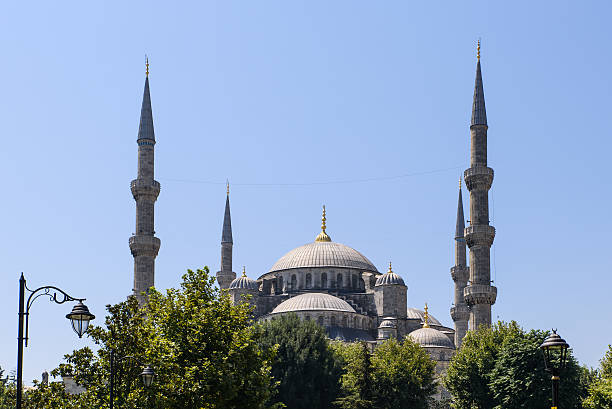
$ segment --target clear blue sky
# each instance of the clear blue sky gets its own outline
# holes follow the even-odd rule
[[[389,259],[408,284],[409,306],[421,308],[426,301],[437,318],[449,326],[453,286],[450,275],[458,180],[469,161],[469,122],[475,71],[475,40],[482,38],[482,64],[489,125],[489,163],[496,173],[491,195],[491,215],[497,234],[492,254],[493,277],[500,293],[492,316],[517,321],[527,328],[558,328],[581,362],[595,367],[612,339],[610,178],[612,62],[609,2],[459,2],[349,1],[65,2],[4,2],[0,8],[2,51],[0,102],[0,178],[2,182],[0,256],[2,295],[0,365],[9,370],[16,366],[17,296],[19,272],[24,271],[31,287],[53,283],[87,300],[102,324],[105,304],[123,301],[132,288],[133,260],[127,244],[135,223],[135,207],[128,184],[136,175],[138,121],[144,80],[144,53],[150,55],[152,100],[157,139],[156,176],[163,186],[156,208],[156,231],[163,244],[157,261],[156,285],[161,289],[177,286],[185,269],[207,266],[217,271],[226,179],[231,181],[235,271],[245,264],[250,277],[258,277],[288,250],[313,240],[319,230],[321,204],[328,205],[328,232],[333,239],[360,250],[383,271]],[[63,354],[90,343],[76,338],[64,316],[70,308],[39,300],[32,309],[29,347],[25,354],[25,381],[57,366]],[[308,184],[407,175],[412,176],[366,182],[304,185]]]

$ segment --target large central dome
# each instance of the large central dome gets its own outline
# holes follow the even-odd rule
[[[290,269],[316,267],[340,267],[356,269],[373,272],[379,272],[376,268],[366,257],[356,250],[343,244],[329,241],[315,241],[292,250],[279,259],[268,272],[273,272]]]

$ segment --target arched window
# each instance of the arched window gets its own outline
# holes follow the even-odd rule
[[[319,316],[317,322],[318,320],[318,324],[321,326],[325,325],[324,324],[324,318],[323,316]]]
[[[306,321],[310,321],[311,317],[308,315],[306,315],[305,318]]]
[[[330,320],[330,324],[331,326],[335,326],[336,324],[336,318],[335,316],[331,316]]]
[[[352,287],[353,289],[357,289],[357,277],[354,273],[352,276]]]
[[[323,288],[327,288],[327,273],[322,273],[321,278],[321,287]]]
[[[297,288],[297,278],[295,274],[291,276],[291,288],[292,290],[296,290]]]
[[[306,288],[311,288],[312,286],[312,277],[311,273],[307,273],[306,276],[306,285],[305,283]]]
[[[283,290],[283,277],[281,276],[279,276],[277,282],[278,280],[278,293],[281,293]]]
[[[343,316],[342,318],[342,322],[341,320],[342,324],[341,323],[342,327],[347,327],[347,320],[346,316]]]
[[[343,277],[341,273],[340,272],[337,276],[337,288],[339,288],[339,289],[343,287]]]

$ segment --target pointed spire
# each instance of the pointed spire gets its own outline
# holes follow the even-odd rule
[[[152,113],[151,102],[149,87],[149,77],[148,79],[149,68],[148,57],[146,60],[146,75],[144,91],[142,103],[141,112],[140,122],[138,134],[138,140],[146,139],[155,141],[155,137],[154,130]]]
[[[423,320],[424,320],[422,328],[430,328],[430,327],[428,323],[429,320],[428,307],[427,303],[425,303]]]
[[[247,277],[246,273],[246,269],[244,265],[243,268],[242,273],[242,277]]]
[[[477,64],[473,104],[471,123],[471,125],[487,125],[487,121],[485,103],[483,84],[481,71],[480,58],[480,41],[479,39],[477,50]]]
[[[392,268],[392,263],[390,260],[389,265],[388,273],[393,273]]]
[[[459,189],[458,204],[457,213],[456,228],[455,239],[464,239],[465,220],[463,208],[462,192],[461,185],[461,178],[459,184]]]
[[[318,242],[331,242],[331,239],[329,235],[327,235],[326,230],[326,209],[324,204],[323,206],[322,223],[321,228],[322,230],[316,238],[315,241]]]
[[[231,220],[230,208],[229,195],[229,181],[227,184],[227,192],[225,208],[224,219],[223,224],[222,239],[221,243],[233,243],[232,233]]]

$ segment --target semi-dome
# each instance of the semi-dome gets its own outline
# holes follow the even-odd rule
[[[292,250],[280,258],[272,267],[269,271],[274,272],[291,269],[317,267],[339,267],[357,269],[372,272],[379,272],[376,268],[366,257],[356,250],[343,244],[329,241],[315,241]]]
[[[302,311],[335,311],[355,313],[357,312],[345,301],[329,294],[321,293],[306,293],[291,298],[278,305],[271,313],[272,314],[293,312]]]
[[[391,320],[387,319],[384,319],[381,323],[378,328],[396,328],[396,324]]]
[[[408,336],[414,341],[418,344],[423,347],[446,348],[454,349],[454,345],[448,336],[437,330],[429,327],[424,327],[411,332]]]
[[[414,308],[407,308],[407,319],[418,319],[422,321],[424,321],[425,311]],[[429,324],[438,326],[442,326],[442,324],[434,317],[430,314],[428,314],[428,320]]]
[[[391,263],[389,263],[389,268],[388,272],[378,277],[374,286],[393,285],[405,285],[404,280],[400,276],[393,272],[391,267]]]
[[[234,289],[259,290],[259,285],[257,281],[247,277],[245,272],[243,269],[243,275],[235,279],[230,283],[229,288],[230,290]]]

